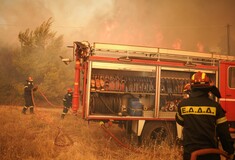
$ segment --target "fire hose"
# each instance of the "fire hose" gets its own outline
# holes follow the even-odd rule
[[[63,133],[61,129],[61,128],[58,127],[59,132],[56,137],[54,141],[54,144],[61,147],[69,146],[73,144],[73,140],[66,134]],[[61,144],[62,143],[64,144]]]
[[[219,154],[226,158],[226,160],[230,159],[229,158],[228,154],[225,152],[219,149],[212,148],[208,148],[206,149],[202,149],[194,151],[191,155],[191,160],[196,160],[198,156],[202,155],[211,154]]]
[[[130,150],[131,151],[135,152],[136,153],[142,153],[139,151],[135,150],[128,145],[123,143],[114,135],[108,130],[106,128],[104,124],[104,122],[100,122],[100,125],[103,130],[111,136],[109,137],[112,137],[115,141],[116,142],[121,146]]]
[[[60,127],[56,127],[58,128],[58,133],[55,138],[54,141],[54,143],[56,146],[63,147],[69,146],[73,144],[73,140],[66,134],[63,133],[61,128]],[[52,104],[42,92],[37,88],[37,89],[39,92],[50,105],[55,107],[57,105]],[[33,104],[34,104],[34,107],[36,107],[35,103],[34,96],[33,92],[31,92]],[[37,114],[39,117],[41,119],[45,121],[44,117],[43,119],[42,116],[37,113]],[[50,122],[46,121],[48,125],[52,125],[51,122],[50,120]]]
[[[56,105],[52,104],[47,98],[41,91],[41,90],[38,89],[39,92],[47,102],[49,104],[52,106],[56,107]]]
[[[208,148],[206,149],[202,149],[194,151],[191,155],[191,159],[189,160],[197,160],[197,157],[201,155],[212,154],[219,154],[226,158],[226,160],[229,160],[229,156],[226,152],[219,149],[212,148]],[[143,153],[137,150],[135,150],[128,145],[127,145],[123,143],[115,136],[108,130],[106,128],[104,124],[104,122],[100,122],[101,128],[113,138],[119,145],[132,151],[136,153]]]

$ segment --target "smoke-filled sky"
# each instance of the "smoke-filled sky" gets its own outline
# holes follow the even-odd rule
[[[8,44],[18,43],[17,35],[20,31],[24,31],[28,28],[33,30],[51,17],[53,18],[53,24],[52,29],[57,32],[57,35],[63,35],[65,46],[70,45],[75,41],[87,40],[91,42],[103,42],[129,44],[188,50],[206,52],[218,52],[228,54],[228,36],[227,31],[229,31],[229,46],[231,55],[235,55],[235,0],[0,0],[0,44]],[[229,29],[226,25],[230,25]]]

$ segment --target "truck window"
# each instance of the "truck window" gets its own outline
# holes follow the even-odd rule
[[[229,78],[228,76],[229,82],[228,80],[229,84],[230,89],[231,88],[235,88],[235,67],[229,67],[229,76],[228,74]]]

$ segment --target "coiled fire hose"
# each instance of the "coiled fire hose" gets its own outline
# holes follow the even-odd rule
[[[219,154],[226,158],[226,160],[230,159],[229,158],[228,154],[225,152],[219,149],[212,148],[208,148],[206,149],[202,149],[194,151],[191,155],[191,160],[196,160],[198,156],[208,154]]]
[[[54,141],[54,144],[61,147],[69,146],[73,144],[74,143],[72,139],[66,134],[63,133],[61,129],[61,128],[58,127],[59,132],[56,137]]]

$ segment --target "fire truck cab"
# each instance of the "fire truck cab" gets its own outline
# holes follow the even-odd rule
[[[157,139],[161,140],[168,139],[174,139],[176,135],[175,117],[177,105],[183,98],[183,86],[189,82],[190,78],[195,72],[200,71],[205,72],[219,89],[223,98],[218,99],[212,96],[215,100],[219,101],[226,112],[226,115],[231,127],[235,128],[235,57],[226,55],[185,51],[152,47],[100,43],[95,43],[91,46],[88,42],[74,42],[73,49],[73,53],[76,57],[73,108],[75,113],[79,108],[81,98],[81,104],[82,116],[85,120],[92,121],[116,122],[125,127],[128,133],[134,133],[143,139]]]

